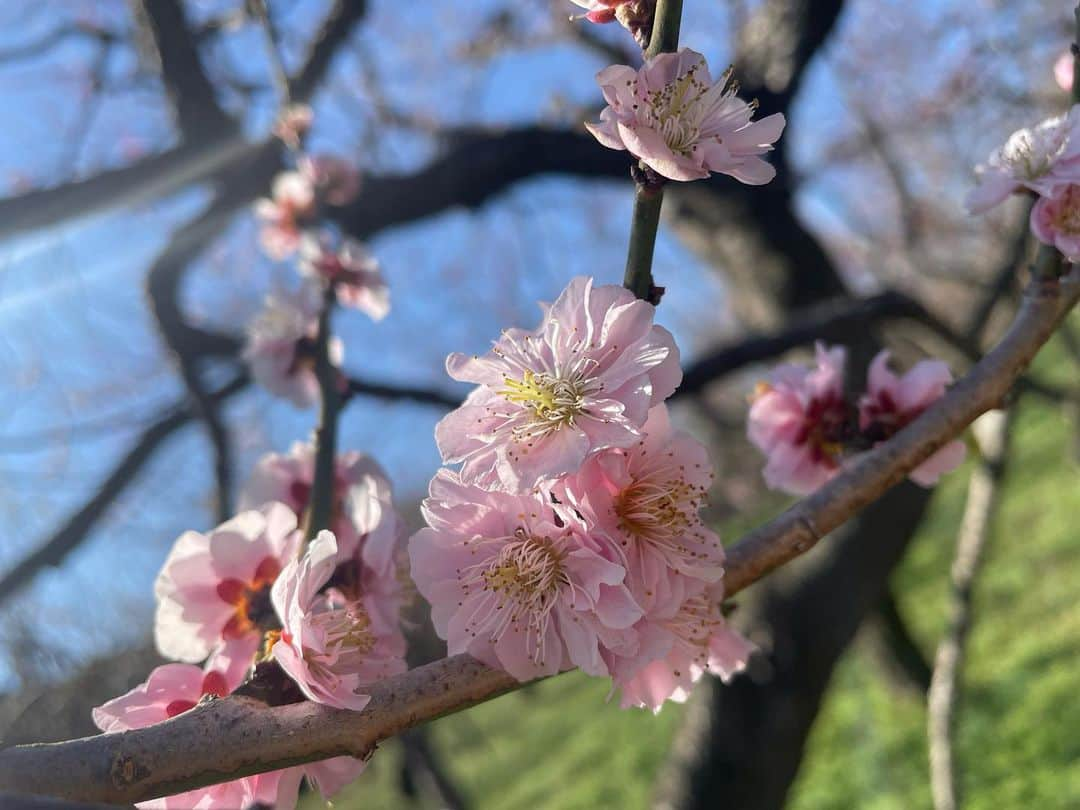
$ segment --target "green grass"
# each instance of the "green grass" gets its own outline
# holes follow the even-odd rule
[[[967,810],[1031,807],[1043,810],[1080,807],[1080,475],[1067,455],[1077,427],[1056,407],[1029,396],[1020,406],[1004,499],[976,596],[977,621],[971,637],[958,736],[958,755]],[[434,739],[455,780],[473,808],[551,810],[582,808],[646,808],[653,780],[681,716],[679,707],[667,707],[658,717],[606,703],[607,685],[572,672],[433,724]],[[925,746],[925,710],[920,700],[893,692],[858,643],[841,662],[809,744],[809,752],[789,803],[790,810],[908,810],[930,807]],[[946,478],[928,518],[894,580],[904,615],[928,657],[944,627],[948,569],[968,478],[960,472]],[[393,741],[377,754],[365,775],[333,804],[338,808],[370,810],[408,806],[398,787],[400,753]],[[1077,373],[1051,346],[1037,364],[1042,378],[1075,385]],[[309,798],[308,809],[321,804]]]

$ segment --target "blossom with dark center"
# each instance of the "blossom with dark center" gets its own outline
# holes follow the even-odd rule
[[[156,607],[155,638],[159,651],[168,658],[195,663],[212,655],[211,663],[225,671],[230,680],[243,676],[253,661],[265,631],[278,625],[269,602],[270,587],[295,551],[299,538],[295,513],[282,503],[268,503],[257,509],[245,511],[206,534],[186,532],[175,543],[155,583]]]
[[[842,347],[827,348],[819,342],[816,348],[817,367],[813,369],[798,365],[782,365],[772,372],[769,383],[759,383],[748,417],[748,437],[767,457],[764,475],[767,486],[799,495],[809,494],[831,478],[839,468],[844,443],[853,431],[854,414],[844,395],[843,383],[846,352]]]

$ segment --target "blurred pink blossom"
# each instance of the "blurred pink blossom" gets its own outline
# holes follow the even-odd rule
[[[285,108],[273,125],[272,134],[279,139],[287,146],[293,149],[299,148],[305,135],[309,131],[313,121],[313,111],[309,105],[296,103]]]
[[[615,14],[617,7],[629,1],[627,0],[572,0],[570,1],[587,10],[583,17],[594,23],[608,23],[615,20]]]
[[[310,544],[302,558],[289,561],[272,587],[272,603],[282,623],[280,638],[272,647],[273,656],[310,700],[343,709],[361,710],[371,698],[360,691],[363,686],[405,671],[405,641],[398,632],[384,633],[372,621],[363,599],[351,598],[335,587],[326,588],[337,567],[338,549],[334,534],[323,530]]]
[[[381,466],[370,457],[357,451],[349,451],[338,456],[335,465],[335,489],[331,525],[338,547],[338,562],[342,563],[357,556],[375,577],[394,577],[396,570],[396,555],[403,524],[394,506],[391,483]],[[279,501],[290,507],[299,519],[307,507],[314,478],[315,447],[309,443],[295,442],[287,454],[268,453],[259,460],[239,499],[240,508],[247,508],[269,501]]]
[[[748,417],[748,438],[768,457],[763,476],[768,487],[799,495],[809,494],[831,478],[838,469],[842,445],[851,417],[843,389],[846,350],[842,347],[827,348],[819,342],[816,346],[816,368],[810,369],[800,365],[783,365],[773,370],[769,383],[759,383]]]
[[[379,262],[358,241],[346,238],[336,249],[330,246],[328,236],[307,234],[301,241],[299,267],[302,274],[334,285],[337,302],[342,305],[360,310],[376,321],[383,319],[390,310],[389,290],[381,274]]]
[[[903,375],[899,377],[889,369],[890,352],[882,351],[873,359],[868,376],[868,392],[859,400],[859,428],[872,439],[885,440],[914,420],[927,408],[944,395],[947,385],[952,382],[952,375],[947,365],[939,360],[924,360],[917,363]],[[933,486],[942,474],[952,471],[964,461],[966,450],[964,441],[954,440],[943,447],[909,474],[910,480],[925,487]]]
[[[606,533],[621,552],[632,594],[646,612],[673,613],[701,583],[696,580],[717,581],[723,574],[724,553],[718,535],[703,524],[698,514],[714,476],[706,449],[689,435],[672,430],[665,404],[652,408],[644,428],[645,437],[631,448],[606,450],[589,458],[578,472],[559,480],[552,489],[559,500],[575,508],[595,531]]]
[[[1059,87],[1068,93],[1072,90],[1074,75],[1074,57],[1070,49],[1066,49],[1058,58],[1055,62],[1053,69],[1054,78]]]
[[[463,484],[454,473],[442,469],[433,480],[423,509],[428,525],[409,540],[412,575],[419,590],[431,605],[436,632],[448,642],[449,654],[467,653],[524,681],[555,673],[575,665],[591,675],[608,675],[600,648],[632,656],[638,641],[632,627],[643,614],[624,583],[625,571],[613,549],[592,536],[585,525],[569,510],[558,512],[546,495],[515,495]]]
[[[281,293],[267,297],[264,309],[249,323],[246,346],[243,355],[250,366],[254,379],[268,391],[289,401],[296,407],[302,409],[313,407],[319,402],[320,390],[315,371],[314,343],[318,333],[318,304],[308,288],[296,294]],[[340,366],[344,358],[343,344],[339,338],[331,337],[329,344],[330,360],[336,366]]]
[[[317,199],[311,178],[302,173],[290,171],[278,174],[273,181],[271,199],[258,199],[255,204],[255,214],[262,223],[259,236],[264,251],[272,258],[280,261],[292,255],[298,247],[303,226],[315,214]]]
[[[1003,146],[993,152],[985,164],[975,167],[979,177],[979,184],[966,196],[965,205],[971,214],[983,213],[1001,203],[1012,193],[1026,188],[1042,196],[1054,196],[1060,189],[1072,183],[1080,183],[1080,106],[1073,105],[1068,114],[1047,119],[1032,127],[1018,130],[1009,137]]]
[[[638,662],[647,656],[639,656],[635,659],[619,659],[612,664],[615,685],[621,689],[621,706],[646,707],[657,713],[667,699],[682,703],[688,697],[693,684],[708,672],[727,682],[744,669],[754,648],[743,636],[728,626],[722,612],[723,586],[712,586],[688,597],[673,617],[651,622],[651,626],[642,630],[642,634],[651,639],[644,643],[651,648],[667,649],[664,653],[643,666]]]
[[[670,333],[653,323],[655,308],[618,285],[593,286],[592,278],[579,277],[572,280],[553,305],[544,307],[544,317],[537,330],[506,329],[491,351],[482,357],[452,353],[447,360],[447,372],[455,379],[479,384],[462,406],[442,419],[436,428],[436,440],[445,463],[464,462],[460,475],[464,481],[524,492],[542,481],[576,471],[590,454],[610,447],[630,447],[641,439],[649,408],[670,396],[681,380],[678,350]]]
[[[350,162],[335,156],[322,154],[318,155],[303,155],[298,162],[299,172],[316,192],[320,200],[335,206],[343,206],[352,201],[360,191],[361,181],[359,172]]]
[[[296,515],[282,503],[267,503],[259,508],[245,511],[208,533],[186,532],[176,541],[156,581],[155,641],[163,656],[186,662],[198,662],[210,656],[222,666],[230,683],[240,680],[251,664],[262,640],[264,625],[273,616],[269,601],[270,587],[295,550],[298,540]]]
[[[1040,241],[1056,248],[1071,262],[1080,261],[1080,185],[1067,185],[1051,197],[1040,197],[1033,206],[1030,215],[1030,225],[1033,232]]]
[[[772,145],[781,135],[786,121],[780,112],[752,122],[755,107],[739,99],[730,70],[714,85],[703,55],[684,47],[677,53],[663,53],[649,59],[639,71],[624,65],[609,66],[596,76],[608,105],[601,113],[599,124],[585,124],[601,144],[614,149],[625,149],[660,175],[675,180],[693,180],[708,177],[711,172],[725,173],[745,183],[757,185],[769,182],[775,175],[775,169],[760,156],[772,150]]]

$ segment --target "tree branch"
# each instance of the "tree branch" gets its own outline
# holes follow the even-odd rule
[[[966,641],[972,621],[972,596],[999,496],[999,485],[1005,469],[1010,416],[1007,412],[998,411],[986,414],[975,426],[981,457],[972,474],[951,572],[952,598],[948,628],[938,647],[928,697],[928,731],[931,786],[935,810],[954,810],[959,806],[957,777],[954,766],[952,737],[965,657]]]
[[[40,569],[49,566],[56,566],[81,543],[120,495],[132,482],[157,449],[171,436],[195,418],[195,406],[179,404],[170,413],[146,429],[86,504],[69,518],[61,528],[6,573],[0,581],[0,603],[9,598],[29,583]],[[241,374],[211,395],[216,402],[222,402],[242,390],[247,384],[247,375]]]
[[[269,707],[245,697],[223,698],[149,728],[61,743],[13,747],[0,752],[0,790],[114,801],[139,801],[245,775],[340,755],[369,756],[378,742],[414,726],[500,695],[520,685],[507,674],[488,668],[466,655],[458,654],[373,685],[370,705],[358,714],[309,703]],[[875,500],[984,412],[995,407],[1080,297],[1080,273],[1075,268],[1065,279],[1032,281],[1012,326],[999,344],[939,401],[889,441],[865,453],[816,493],[737,542],[729,551],[725,580],[728,594],[735,594],[789,560],[809,550],[823,536]]]

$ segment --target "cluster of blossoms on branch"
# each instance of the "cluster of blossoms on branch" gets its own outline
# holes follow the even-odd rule
[[[890,438],[939,399],[953,379],[947,365],[939,360],[922,360],[900,377],[890,369],[890,352],[882,351],[871,361],[865,393],[851,398],[845,392],[846,350],[842,347],[829,348],[819,342],[816,348],[816,365],[812,368],[788,363],[773,370],[769,381],[758,384],[748,416],[748,438],[768,457],[763,476],[768,487],[797,495],[808,495],[834,476],[847,458]],[[941,475],[958,467],[965,457],[965,444],[958,440],[949,443],[910,473],[910,479],[923,486],[933,486]]]
[[[337,459],[332,531],[323,531],[304,549],[298,525],[310,495],[314,474],[314,449],[299,442],[286,455],[270,454],[259,462],[242,496],[241,513],[207,533],[187,532],[176,541],[155,584],[156,605],[155,640],[160,653],[179,662],[158,667],[142,685],[94,710],[95,724],[108,733],[143,727],[183,713],[208,697],[222,697],[236,690],[260,663],[274,661],[291,680],[283,700],[305,698],[331,706],[359,711],[369,702],[363,687],[406,670],[399,614],[404,594],[401,553],[402,523],[394,508],[390,483],[378,464],[360,453],[346,453]],[[258,775],[141,804],[147,808],[244,807],[262,803],[278,808],[294,807],[301,778],[308,777],[327,799],[358,776],[366,764],[360,759],[342,757]]]
[[[263,309],[250,323],[245,355],[254,377],[263,387],[303,410],[318,403],[318,383],[315,377],[315,340],[326,291],[331,289],[336,304],[361,311],[378,322],[389,312],[389,292],[377,261],[360,242],[344,235],[321,217],[326,206],[344,206],[353,200],[360,191],[360,174],[348,162],[332,156],[298,154],[295,170],[281,172],[273,181],[270,198],[258,200],[254,210],[261,223],[259,241],[266,255],[275,260],[294,259],[300,276],[300,287],[269,296]],[[274,132],[295,153],[311,123],[311,109],[293,105],[280,118]],[[338,367],[344,360],[343,345],[335,339],[330,346],[331,362]]]
[[[204,700],[231,694],[261,671],[273,673],[262,679],[281,703],[307,699],[341,709],[360,710],[370,701],[364,687],[407,670],[399,616],[406,589],[403,524],[394,507],[390,481],[375,461],[357,451],[341,454],[334,462],[329,526],[305,543],[302,526],[316,480],[316,447],[297,442],[286,455],[271,453],[259,461],[240,499],[241,513],[207,533],[189,531],[177,539],[155,583],[157,650],[175,662],[154,669],[145,683],[93,710],[94,721],[106,733],[148,726],[186,712]],[[273,183],[273,200],[261,201],[257,211],[264,224],[260,243],[273,259],[296,253],[302,283],[297,290],[273,296],[251,326],[246,356],[254,376],[269,390],[303,408],[318,402],[322,393],[315,372],[317,340],[325,340],[328,359],[335,370],[343,358],[341,342],[328,333],[320,336],[319,322],[334,303],[363,310],[373,317],[385,315],[389,302],[376,265],[361,246],[318,224],[322,204],[344,204],[358,192],[358,175],[341,160],[300,157],[297,171],[280,174]],[[305,776],[327,799],[360,774],[366,763],[351,757],[338,758],[252,776],[140,804],[170,810],[197,808],[293,807]],[[295,149],[311,121],[309,110],[290,108],[274,132]]]
[[[980,183],[967,195],[966,206],[972,214],[982,213],[998,205],[1013,193],[1024,192],[1036,197],[1030,216],[1030,229],[1042,243],[1055,247],[1070,261],[1080,261],[1080,105],[1074,105],[1067,114],[1049,118],[1031,127],[1018,130],[990,155],[986,164],[976,167]]]
[[[594,676],[609,677],[622,692],[622,704],[658,709],[666,699],[684,699],[693,682],[708,670],[728,679],[744,666],[751,646],[726,625],[721,609],[724,553],[717,534],[704,525],[698,513],[714,473],[703,445],[671,427],[665,402],[681,380],[678,350],[670,333],[653,322],[655,308],[618,286],[595,286],[590,278],[575,278],[553,304],[543,306],[543,320],[535,330],[507,329],[486,356],[450,355],[446,366],[451,377],[478,385],[462,406],[439,422],[435,434],[444,462],[461,465],[459,470],[442,469],[433,480],[422,510],[428,525],[410,539],[411,574],[420,592],[431,603],[434,626],[453,654],[465,652],[524,681],[577,667]]]

